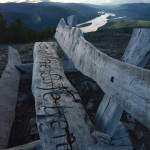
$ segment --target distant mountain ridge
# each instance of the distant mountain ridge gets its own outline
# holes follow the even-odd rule
[[[17,18],[21,18],[24,24],[28,26],[36,29],[39,30],[46,26],[57,26],[58,23],[61,18],[66,18],[71,15],[76,15],[78,19],[78,23],[80,23],[86,21],[95,17],[99,15],[97,14],[98,8],[89,7],[89,6],[82,4],[77,4],[67,3],[69,4],[61,3],[43,2],[41,3],[1,3],[0,6],[0,13],[2,13],[4,17],[7,21],[7,23],[9,23],[13,21]]]
[[[18,18],[21,18],[24,24],[32,28],[39,30],[47,26],[57,26],[58,23],[61,18],[66,18],[71,15],[76,15],[78,19],[78,23],[84,22],[94,18],[98,16],[98,11],[102,11],[116,14],[116,16],[114,17],[110,17],[108,18],[113,18],[125,16],[127,17],[124,19],[135,20],[143,20],[150,21],[150,3],[135,3],[112,6],[102,6],[90,4],[76,3],[69,3],[49,2],[42,2],[40,3],[0,3],[0,13],[2,13],[8,24]]]
[[[129,4],[124,4],[114,8],[114,9],[112,8],[107,11],[109,11],[116,14],[116,17],[125,16],[126,16],[126,19],[141,20],[145,20],[150,21],[150,3],[133,3]]]

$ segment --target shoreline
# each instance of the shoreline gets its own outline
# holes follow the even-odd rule
[[[115,16],[115,14],[111,13],[105,13],[105,14],[100,16],[88,21],[77,25],[79,28],[79,26],[83,26],[83,25],[91,23],[90,25],[83,27],[80,28],[84,34],[85,33],[93,32],[97,31],[98,28],[106,24],[109,19],[107,18],[110,16]]]

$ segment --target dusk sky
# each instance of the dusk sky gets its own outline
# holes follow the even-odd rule
[[[55,2],[60,2],[73,3],[71,2],[80,3],[84,3],[99,4],[109,4],[124,3],[150,3],[150,0],[61,0],[63,1],[59,0],[29,0],[27,1],[34,2],[48,1]],[[27,0],[0,0],[0,2],[4,3],[7,2],[24,2]]]

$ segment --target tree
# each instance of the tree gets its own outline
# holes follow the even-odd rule
[[[48,27],[43,28],[41,32],[40,37],[42,40],[47,40],[45,39],[53,38],[55,32],[55,28],[53,27],[48,26]]]
[[[3,16],[0,12],[0,43],[3,43],[5,41],[5,37],[6,25],[6,21],[3,17]]]
[[[124,33],[128,34],[132,34],[133,28],[131,27],[125,27],[123,31]]]
[[[55,28],[50,26],[46,27],[41,31],[38,31],[34,29],[28,27],[24,25],[20,18],[16,19],[13,23],[12,21],[8,26],[6,26],[6,22],[2,15],[0,13],[0,43],[23,43],[39,41],[48,40],[49,38],[53,38],[55,32]]]

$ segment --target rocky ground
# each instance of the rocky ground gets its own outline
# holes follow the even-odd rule
[[[85,35],[85,39],[91,43],[101,51],[110,56],[116,59],[117,59],[121,60],[120,59],[124,52],[126,47],[129,42],[131,36],[127,34],[121,33],[123,34],[109,33],[89,33]]]
[[[18,50],[20,55],[22,59],[23,60],[30,61],[30,57],[26,56],[28,55],[32,55],[33,51],[33,47],[35,45],[32,43],[30,44],[24,44],[24,45],[17,48],[17,50]],[[4,48],[3,48],[1,49],[0,50],[0,78],[1,78],[3,70],[4,70],[6,65],[7,65],[8,57],[8,49]]]
[[[123,33],[118,33],[120,34],[114,33],[96,33],[92,32],[94,33],[87,33],[84,38],[91,43],[101,51],[109,56],[119,60],[121,60],[121,56],[122,57],[127,46],[131,37],[131,35]],[[145,67],[146,69],[150,69],[150,60],[146,65]]]
[[[25,144],[33,141],[39,139],[39,138],[35,122],[35,116],[34,99],[31,92],[31,79],[21,79],[20,82],[19,92],[18,99],[19,99],[16,108],[16,115],[14,123],[12,129],[9,141],[9,147],[13,147],[19,145]],[[67,77],[71,83],[77,90],[82,100],[82,104],[83,104],[89,116],[93,123],[94,117],[97,109],[102,98],[104,94],[98,85],[92,80],[85,76],[79,72],[74,73],[66,73]],[[93,33],[89,33],[85,35],[85,39],[90,42],[94,45],[100,50],[110,56],[116,59],[120,60],[128,43],[130,39],[130,35],[124,34],[103,33],[101,34]],[[150,132],[145,127],[135,120],[125,112],[122,117],[121,120],[126,126],[129,132],[135,150],[150,150]],[[24,64],[32,61],[33,44],[27,44],[17,49],[21,55]],[[0,50],[0,78],[7,62],[7,50],[3,49],[4,50]],[[150,69],[150,61],[146,66],[146,68]]]

